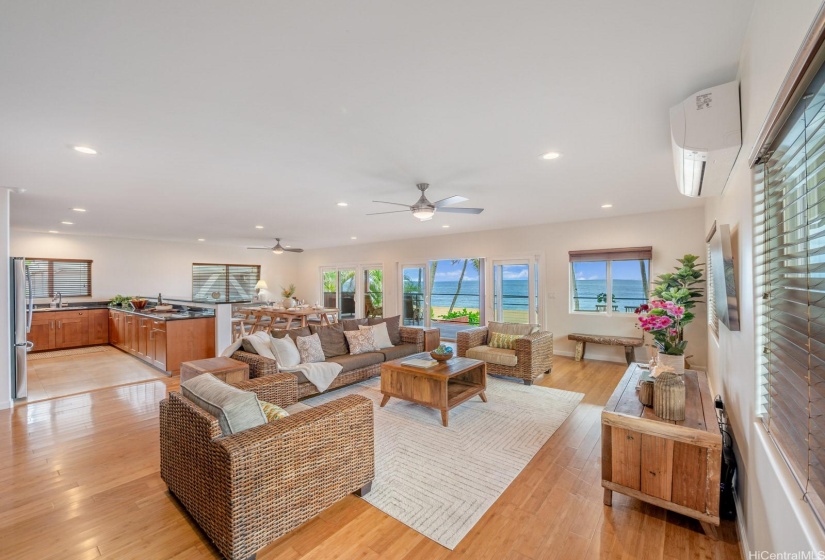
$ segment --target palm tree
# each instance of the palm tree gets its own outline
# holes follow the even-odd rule
[[[460,293],[468,262],[472,262],[472,265],[478,273],[480,270],[480,259],[476,258],[477,259],[463,259],[463,263],[457,286],[456,292],[453,297],[450,307],[448,311],[448,314],[452,312],[455,306],[458,297]],[[452,260],[451,263],[455,265],[460,261],[458,260]]]

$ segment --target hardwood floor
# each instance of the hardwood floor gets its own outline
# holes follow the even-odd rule
[[[136,382],[168,378],[166,374],[111,346],[106,346],[102,352],[28,360],[28,403],[102,389]]]
[[[179,559],[218,558],[216,550],[167,492],[158,472],[158,403],[169,389],[177,388],[177,377],[103,390],[18,407],[11,411],[0,411],[0,422],[6,427],[0,435],[0,554],[3,558],[57,560],[104,558],[131,559]],[[615,493],[612,508],[603,505],[600,472],[600,412],[626,367],[620,364],[555,357],[554,372],[539,384],[586,393],[583,401],[455,550],[449,551],[352,495],[258,553],[258,559],[394,558],[401,559],[481,558],[523,560],[583,558],[637,559],[740,558],[733,522],[723,522],[719,541],[710,540],[702,532],[698,522]]]

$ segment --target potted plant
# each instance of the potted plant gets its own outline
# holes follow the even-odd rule
[[[696,317],[692,311],[704,291],[696,285],[702,283],[702,272],[697,267],[698,256],[687,254],[681,259],[677,259],[681,266],[677,267],[675,273],[662,274],[654,282],[654,288],[651,293],[652,299],[648,304],[641,305],[636,311],[639,315],[640,328],[653,336],[654,342],[659,349],[659,364],[673,367],[677,373],[684,373],[686,341],[684,337],[684,328]]]
[[[291,282],[287,288],[282,287],[281,294],[285,298],[282,303],[283,307],[288,309],[294,306],[293,299],[294,294],[296,291],[296,286]]]

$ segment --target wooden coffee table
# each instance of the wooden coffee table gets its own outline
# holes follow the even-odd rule
[[[443,426],[447,427],[449,410],[477,395],[486,403],[486,365],[484,361],[461,357],[455,357],[447,361],[428,368],[405,365],[404,362],[414,358],[431,359],[429,353],[425,352],[386,362],[381,365],[381,391],[384,396],[380,406],[382,407],[393,397],[412,402],[441,411]]]
[[[249,379],[249,367],[246,363],[226,357],[211,358],[181,363],[180,378],[180,382],[183,383],[188,380],[204,373],[210,373],[225,382],[230,384],[235,383]]]

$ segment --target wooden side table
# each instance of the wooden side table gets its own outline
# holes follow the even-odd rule
[[[424,328],[424,351],[429,352],[435,349],[439,346],[440,342],[440,329],[436,328]]]
[[[213,358],[205,359],[181,363],[180,382],[183,383],[188,380],[204,373],[210,373],[225,382],[230,384],[249,379],[249,367],[246,363],[226,357],[217,357]]]
[[[719,512],[722,440],[706,373],[685,369],[686,405],[684,421],[667,421],[658,417],[640,402],[636,386],[643,372],[637,364],[631,364],[602,412],[602,485],[604,489],[604,504],[610,506],[614,491],[699,520],[705,532],[716,539],[716,528],[720,523]]]

